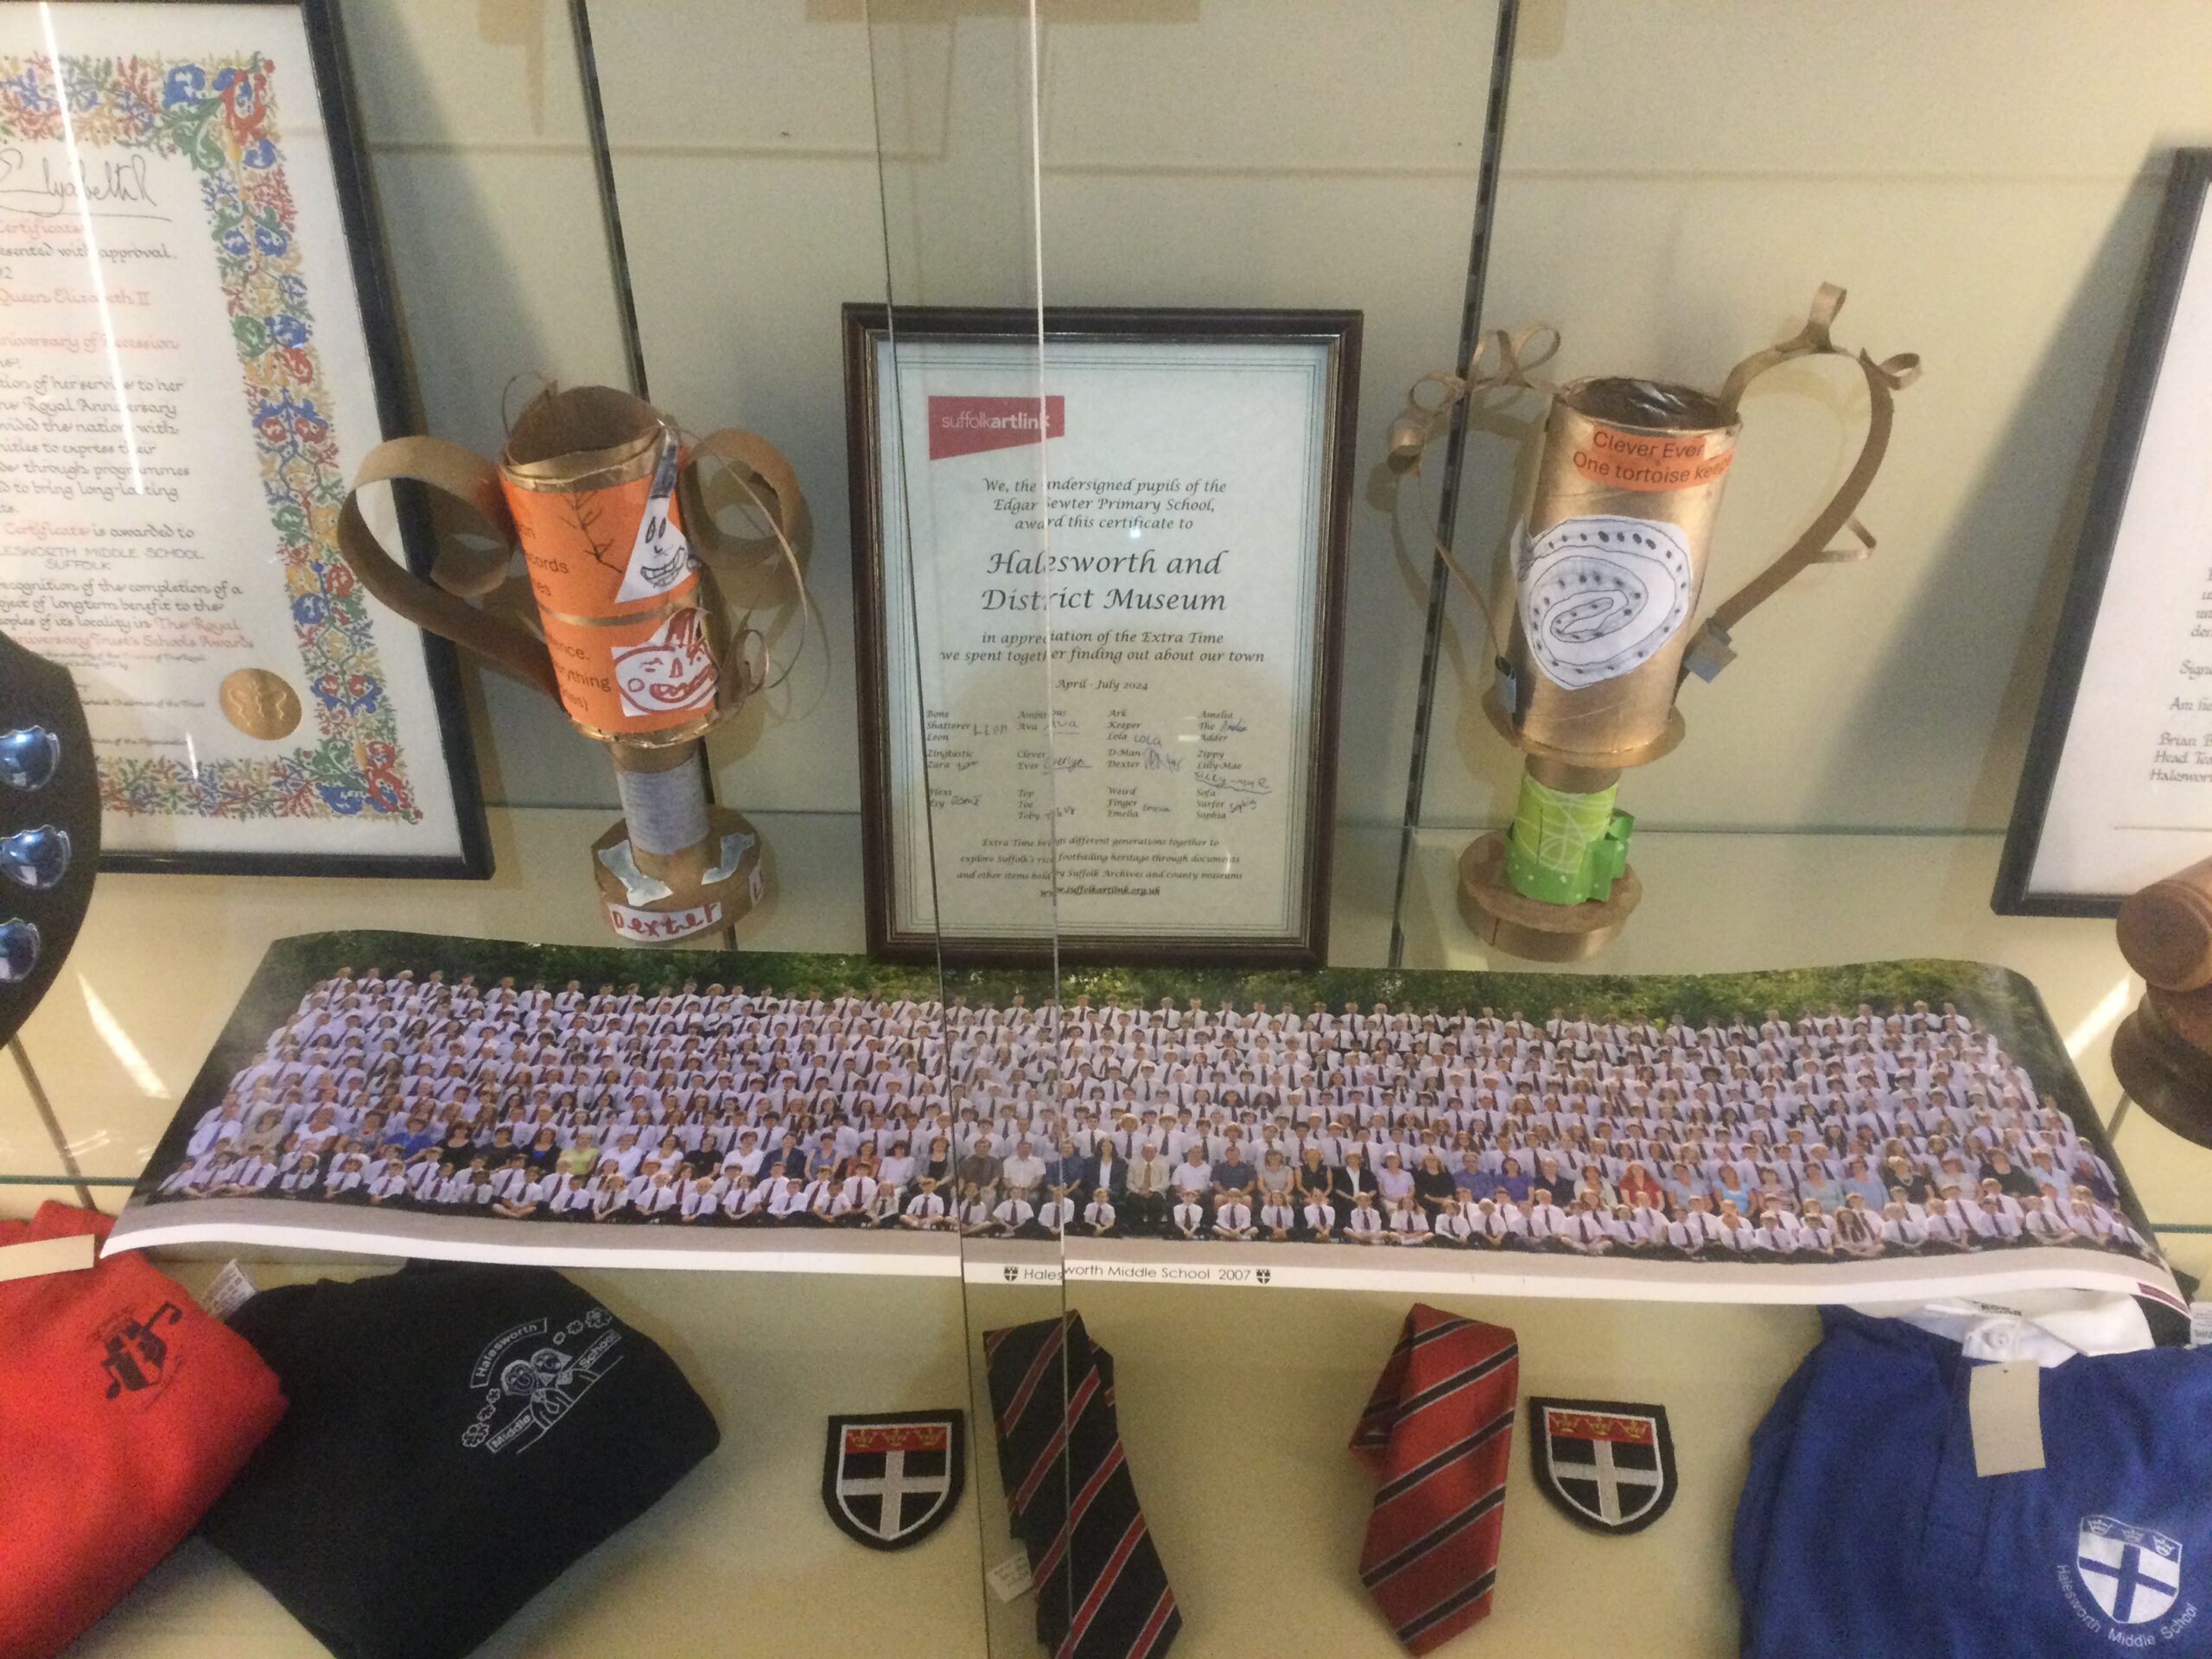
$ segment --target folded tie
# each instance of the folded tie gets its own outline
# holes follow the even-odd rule
[[[1488,1615],[1495,1579],[1517,1383],[1517,1349],[1513,1332],[1415,1305],[1363,1414],[1350,1446],[1379,1480],[1360,1561],[1362,1580],[1408,1652],[1423,1655]]]
[[[1090,1343],[1078,1314],[985,1332],[988,1386],[1014,1535],[1023,1541],[1035,1586],[1038,1637],[1055,1659],[1142,1659],[1166,1653],[1180,1627],[1180,1616],[1141,1510],[1116,1423],[1111,1356]]]

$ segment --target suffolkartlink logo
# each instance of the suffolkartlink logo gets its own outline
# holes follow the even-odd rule
[[[482,1349],[472,1370],[469,1387],[483,1395],[474,1420],[461,1437],[465,1446],[486,1449],[491,1454],[528,1449],[557,1426],[594,1385],[620,1363],[622,1332],[606,1309],[595,1306],[555,1332],[543,1318],[508,1329]]]
[[[109,1379],[104,1397],[111,1402],[128,1395],[149,1401],[168,1381],[171,1355],[170,1344],[162,1332],[181,1323],[181,1313],[174,1304],[165,1301],[144,1319],[125,1316],[99,1335],[103,1355],[99,1365]]]
[[[1043,437],[1058,438],[1066,435],[1065,397],[1054,394],[1044,397],[1044,430],[1040,438],[1039,400],[1036,397],[931,396],[928,399],[929,455],[931,461],[1041,442]]]

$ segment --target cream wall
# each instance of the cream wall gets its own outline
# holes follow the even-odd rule
[[[1791,329],[1820,280],[1852,289],[1837,334],[1879,354],[1918,350],[1929,372],[1900,402],[1897,442],[1862,515],[1883,543],[1872,563],[1808,575],[1740,632],[1741,662],[1684,696],[1692,736],[1680,753],[1630,780],[1626,803],[1654,827],[1995,829],[2007,814],[2083,487],[2171,146],[2212,140],[2212,10],[2187,0],[1776,7],[1740,0],[1527,0],[1507,135],[1487,318],[1560,326],[1560,372],[1640,372],[1715,384],[1734,358]],[[838,303],[1030,303],[1023,8],[1005,0],[879,0],[868,25],[858,0],[601,0],[594,28],[652,393],[690,426],[749,425],[791,454],[813,508],[812,577],[825,626],[785,700],[715,741],[724,797],[754,807],[850,811],[857,802]],[[1461,0],[1369,9],[1304,0],[1072,0],[1045,7],[1042,222],[1047,303],[1355,307],[1368,318],[1358,473],[1366,483],[1405,385],[1453,353],[1494,11]],[[510,376],[620,380],[622,365],[563,8],[553,0],[345,0],[369,140],[431,429],[490,448]],[[1383,511],[1355,508],[1340,811],[1356,822],[1396,817],[1410,746],[1427,570]],[[1850,462],[1863,396],[1845,375],[1790,370],[1752,396],[1716,558],[1729,587],[1782,542]],[[604,763],[550,710],[499,683],[477,692],[493,798],[534,804],[611,801]],[[1509,809],[1514,760],[1476,713],[1472,624],[1455,600],[1429,779],[1430,823],[1483,823]],[[1504,540],[1529,398],[1471,442],[1460,546],[1484,557]]]

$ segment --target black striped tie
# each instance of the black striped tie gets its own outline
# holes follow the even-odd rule
[[[1078,1314],[985,1332],[988,1385],[1014,1535],[1024,1542],[1036,1590],[1038,1636],[1053,1659],[1146,1659],[1166,1652],[1180,1628],[1180,1615],[1141,1513],[1116,1426],[1111,1356],[1090,1342]]]

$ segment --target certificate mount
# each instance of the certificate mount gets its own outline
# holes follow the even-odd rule
[[[1361,322],[1357,313],[1056,310],[1037,313],[847,307],[845,333],[869,949],[883,957],[1156,961],[1313,966],[1325,959],[1344,582]]]
[[[0,8],[0,232],[12,296],[0,359],[0,627],[71,669],[84,699],[99,760],[105,868],[218,873],[481,877],[492,868],[478,786],[450,650],[370,602],[338,556],[334,524],[355,465],[379,440],[415,425],[332,0],[61,3]],[[425,567],[430,546],[410,501],[396,501],[411,561]]]
[[[2203,456],[2212,443],[2212,238],[2204,223],[2212,175],[2212,149],[2176,152],[2003,853],[1993,906],[2001,914],[2113,917],[2126,895],[2212,852],[2212,498],[2203,490]]]

